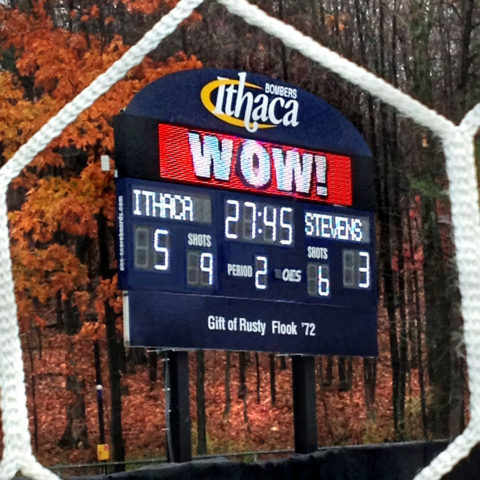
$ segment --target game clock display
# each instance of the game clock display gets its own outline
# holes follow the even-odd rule
[[[319,303],[326,305],[368,306],[377,302],[372,280],[374,276],[373,213],[351,209],[221,190],[134,179],[117,179],[117,190],[120,226],[119,287],[125,290],[138,289],[185,293],[216,295],[224,297]]]

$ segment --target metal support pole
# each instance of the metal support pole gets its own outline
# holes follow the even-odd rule
[[[189,376],[188,353],[183,351],[169,351],[167,356],[168,360],[169,382],[169,401],[170,411],[166,413],[169,417],[168,425],[169,427],[168,437],[169,443],[170,462],[186,462],[192,460],[191,431],[190,404],[189,397]]]
[[[310,453],[317,450],[317,430],[316,407],[315,372],[315,360],[313,356],[307,356],[293,355],[292,360],[293,405],[294,415],[294,432],[295,452],[302,454]]]
[[[99,444],[105,444],[105,434],[104,417],[103,394],[103,386],[101,372],[100,349],[98,339],[94,343],[94,356],[96,376],[97,403],[98,414],[99,428]]]

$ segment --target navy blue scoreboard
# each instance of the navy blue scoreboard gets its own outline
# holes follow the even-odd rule
[[[342,115],[320,99],[292,85],[263,76],[232,71],[207,69],[180,72],[155,81],[137,94],[126,110],[115,118],[115,159],[117,171],[117,252],[119,288],[124,291],[124,328],[126,341],[133,346],[246,350],[286,353],[356,355],[377,355],[377,278],[375,256],[374,188],[371,154],[357,130]]]

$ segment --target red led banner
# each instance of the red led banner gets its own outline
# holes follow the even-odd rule
[[[163,124],[159,124],[159,157],[161,178],[191,184],[216,186],[226,189],[287,196],[324,202],[324,203],[348,206],[352,206],[352,170],[350,157],[314,151],[196,129]]]

